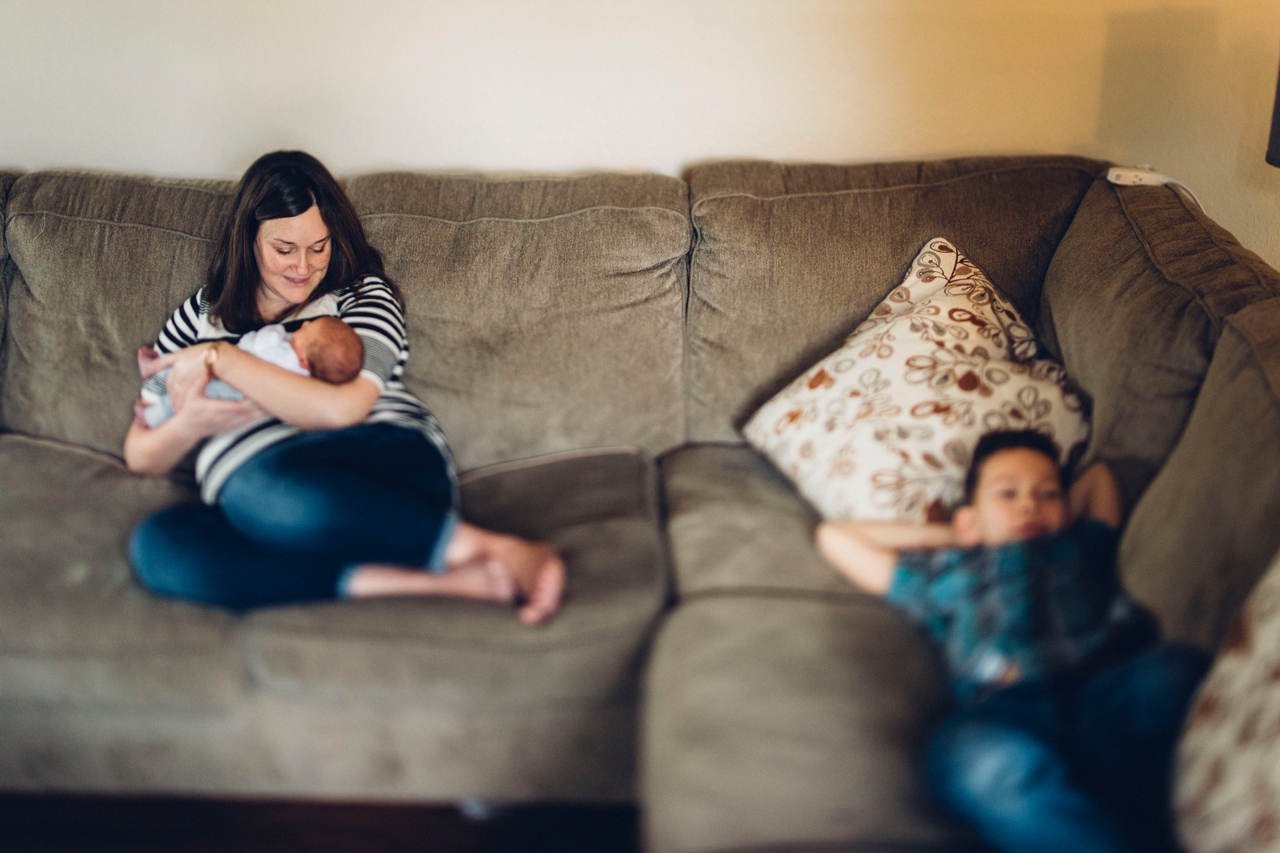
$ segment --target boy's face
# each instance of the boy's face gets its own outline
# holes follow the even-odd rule
[[[1026,448],[1011,448],[993,453],[982,465],[971,504],[957,509],[952,521],[959,540],[965,546],[981,545],[994,546],[1036,537],[1062,529],[1069,521],[1066,497],[1062,489],[1057,463],[1040,452]]]

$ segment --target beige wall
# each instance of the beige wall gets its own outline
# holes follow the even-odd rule
[[[1280,170],[1264,165],[1263,154],[1280,58],[1280,0],[542,0],[538,3],[494,0],[224,0],[200,2],[149,0],[0,0],[0,165],[30,169],[72,166],[179,176],[236,176],[256,154],[278,147],[305,147],[344,175],[388,167],[574,171],[596,168],[646,169],[676,174],[698,160],[742,156],[800,160],[861,161],[980,153],[1072,152],[1155,166],[1191,186],[1213,215],[1272,263],[1280,267]]]

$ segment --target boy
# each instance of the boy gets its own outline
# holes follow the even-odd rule
[[[965,499],[949,525],[875,522],[827,522],[817,528],[817,547],[850,581],[901,608],[942,647],[958,708],[931,734],[924,756],[925,778],[942,803],[995,848],[1006,851],[1064,851],[1176,850],[1168,801],[1172,758],[1186,708],[1210,661],[1201,649],[1157,641],[1153,619],[1125,597],[1113,572],[1122,508],[1117,482],[1102,462],[1089,467],[1068,490],[1053,441],[1031,430],[988,433],[978,442],[965,483]]]
[[[282,324],[270,324],[240,337],[237,347],[295,373],[312,376],[332,384],[341,384],[352,380],[360,373],[363,360],[363,345],[357,333],[341,319],[331,316],[321,316],[304,322],[290,335]],[[144,380],[141,404],[136,413],[143,425],[153,428],[175,414],[167,387],[168,369],[155,371],[154,367],[161,357],[151,347],[144,347],[138,352],[139,368]],[[223,381],[213,378],[206,387],[205,396],[239,401],[244,396]]]

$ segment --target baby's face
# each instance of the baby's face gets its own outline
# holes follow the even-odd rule
[[[1069,521],[1067,501],[1063,491],[1056,462],[1040,452],[1026,448],[1013,448],[999,451],[988,457],[981,469],[971,504],[957,510],[952,523],[962,544],[995,546],[1036,537],[1062,529]]]

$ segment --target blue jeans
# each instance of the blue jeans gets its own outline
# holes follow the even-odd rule
[[[1175,851],[1169,791],[1173,758],[1186,710],[1211,661],[1206,652],[1186,644],[1161,643],[1093,677],[1050,684],[1018,684],[995,692],[949,716],[930,737],[924,759],[926,777],[935,794],[952,813],[969,823],[986,842],[999,850],[1041,853],[1094,853],[1135,850]]]
[[[225,482],[215,508],[196,502],[172,506],[146,519],[132,534],[130,552],[137,576],[144,585],[157,593],[235,609],[336,598],[343,570],[356,563],[378,562],[438,568],[455,525],[454,486],[446,459],[428,438],[415,430],[384,424],[361,424],[346,429],[305,433],[268,447],[240,466]]]

